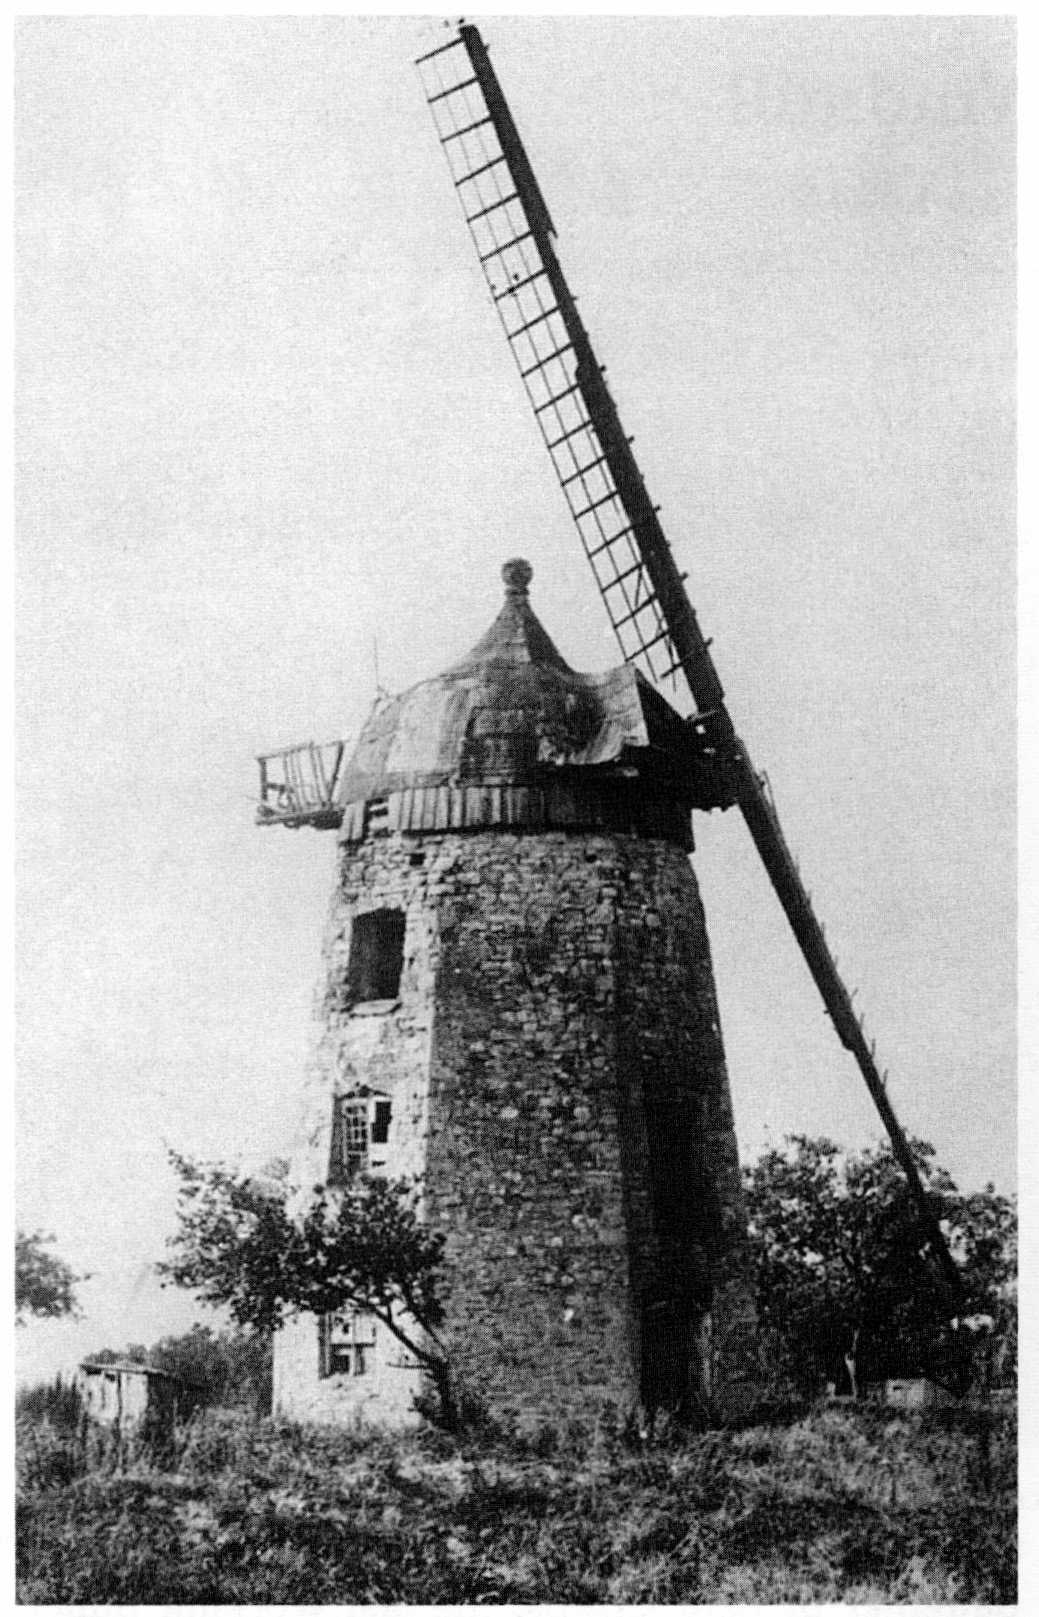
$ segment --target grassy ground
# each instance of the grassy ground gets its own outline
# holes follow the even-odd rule
[[[18,1513],[18,1598],[22,1603],[89,1604],[549,1603],[1013,1603],[1016,1597],[1014,1431],[1010,1415],[998,1415],[986,1436],[982,1416],[959,1412],[895,1416],[841,1407],[820,1410],[796,1422],[630,1445],[608,1429],[525,1442],[492,1435],[455,1440],[430,1432],[406,1436],[310,1429],[213,1410],[186,1428],[166,1469],[139,1464],[122,1473],[86,1468],[74,1441],[38,1421],[22,1427]]]

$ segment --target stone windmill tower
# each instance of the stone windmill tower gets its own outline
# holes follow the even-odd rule
[[[959,1312],[960,1281],[875,1058],[783,834],[766,784],[736,733],[713,660],[555,251],[555,228],[478,30],[468,25],[419,63],[427,99],[489,292],[625,660],[607,676],[582,676],[569,669],[528,605],[526,563],[506,565],[506,606],[464,662],[373,710],[349,764],[342,745],[296,748],[261,759],[260,821],[340,827],[341,866],[328,943],[324,1031],[309,1093],[307,1171],[314,1176],[385,1170],[421,1177],[427,1218],[447,1231],[455,1353],[462,1373],[500,1409],[572,1407],[577,1394],[674,1407],[709,1396],[716,1408],[740,1403],[747,1386],[746,1328],[751,1317],[735,1146],[703,917],[689,861],[691,809],[739,808],[841,1042],[856,1060],[907,1177],[919,1216],[921,1250],[941,1268],[951,1313]],[[297,1414],[371,1407],[403,1413],[415,1374],[384,1352],[364,1321],[326,1322],[301,1322],[284,1334],[277,1356],[276,1397]],[[690,710],[682,717],[655,688],[666,681]]]
[[[691,768],[684,722],[630,664],[592,676],[570,670],[528,603],[529,565],[516,559],[504,566],[505,602],[492,626],[463,661],[395,698],[377,700],[350,760],[338,769],[339,869],[326,942],[321,1036],[308,1083],[297,1183],[369,1172],[414,1176],[423,1186],[424,1217],[447,1236],[448,1342],[461,1377],[500,1413],[553,1413],[588,1401],[675,1407],[739,1395],[736,1344],[751,1315],[736,1146],[703,912],[690,862],[690,811],[714,800],[709,758]],[[287,1415],[334,1418],[360,1410],[388,1419],[407,1419],[419,1378],[392,1337],[371,1320],[300,1318],[283,1331],[276,1348],[276,1406]]]

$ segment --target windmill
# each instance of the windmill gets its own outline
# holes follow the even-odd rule
[[[625,661],[609,676],[578,675],[565,664],[526,601],[531,569],[518,559],[505,564],[506,602],[496,622],[464,661],[396,698],[380,693],[351,758],[342,742],[291,747],[260,757],[259,824],[338,830],[341,868],[327,936],[323,1047],[309,1083],[301,1167],[319,1177],[395,1167],[423,1182],[431,1215],[450,1226],[470,1349],[485,1311],[499,1334],[471,1359],[505,1394],[522,1359],[528,1395],[538,1402],[542,1342],[551,1339],[573,1386],[632,1387],[615,1349],[625,1311],[642,1399],[680,1405],[694,1360],[708,1385],[712,1352],[699,1328],[730,1325],[729,1382],[740,1383],[748,1288],[734,1135],[703,917],[689,863],[689,809],[739,808],[838,1035],[858,1064],[912,1190],[925,1248],[935,1259],[954,1315],[960,1282],[879,1069],[787,845],[767,786],[736,732],[717,671],[554,249],[554,226],[477,29],[463,23],[450,41],[418,59],[423,85],[485,280]],[[368,1321],[323,1320],[318,1359],[308,1326],[293,1326],[276,1351],[276,1403],[292,1415],[362,1408],[366,1376],[380,1408],[404,1408],[400,1366],[382,1357]],[[553,957],[568,981],[582,980],[579,1038],[547,981]],[[677,985],[683,939],[688,955],[673,1047],[668,1045],[665,964]],[[665,681],[686,686],[694,711],[683,720],[658,691]],[[663,936],[655,963],[642,918],[648,911]],[[515,1235],[517,1208],[528,1218],[529,1248]],[[546,1270],[542,1251],[567,1253]],[[589,947],[589,925],[605,927]]]
[[[756,769],[735,729],[710,651],[646,486],[555,250],[556,231],[479,30],[462,22],[454,39],[419,58],[417,63],[440,141],[487,286],[623,656],[655,683],[668,679],[684,681],[695,705],[689,747],[712,760],[720,786],[718,808],[738,808],[839,1038],[856,1062],[907,1179],[928,1246],[939,1263],[953,1314],[960,1297],[960,1280],[878,1067],[874,1043],[868,1039],[784,836],[765,776]]]

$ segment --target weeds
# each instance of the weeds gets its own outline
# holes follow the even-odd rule
[[[989,1486],[983,1488],[974,1427],[966,1415],[888,1417],[883,1412],[821,1410],[789,1424],[635,1442],[619,1420],[516,1438],[489,1427],[458,1440],[430,1430],[407,1434],[304,1428],[235,1411],[202,1411],[180,1430],[166,1470],[139,1460],[121,1473],[88,1466],[72,1435],[24,1414],[19,1424],[18,1591],[22,1604],[524,1604],[1013,1603],[1014,1439],[1012,1418],[1001,1414],[986,1433]]]

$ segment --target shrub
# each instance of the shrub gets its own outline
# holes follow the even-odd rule
[[[31,1421],[47,1420],[54,1429],[74,1432],[78,1427],[82,1414],[82,1401],[76,1383],[64,1380],[60,1374],[53,1380],[18,1389],[16,1396],[16,1419]]]
[[[20,1489],[39,1492],[63,1488],[86,1472],[87,1465],[85,1446],[80,1431],[54,1425],[47,1416],[23,1415],[16,1418],[15,1447],[17,1483]]]

